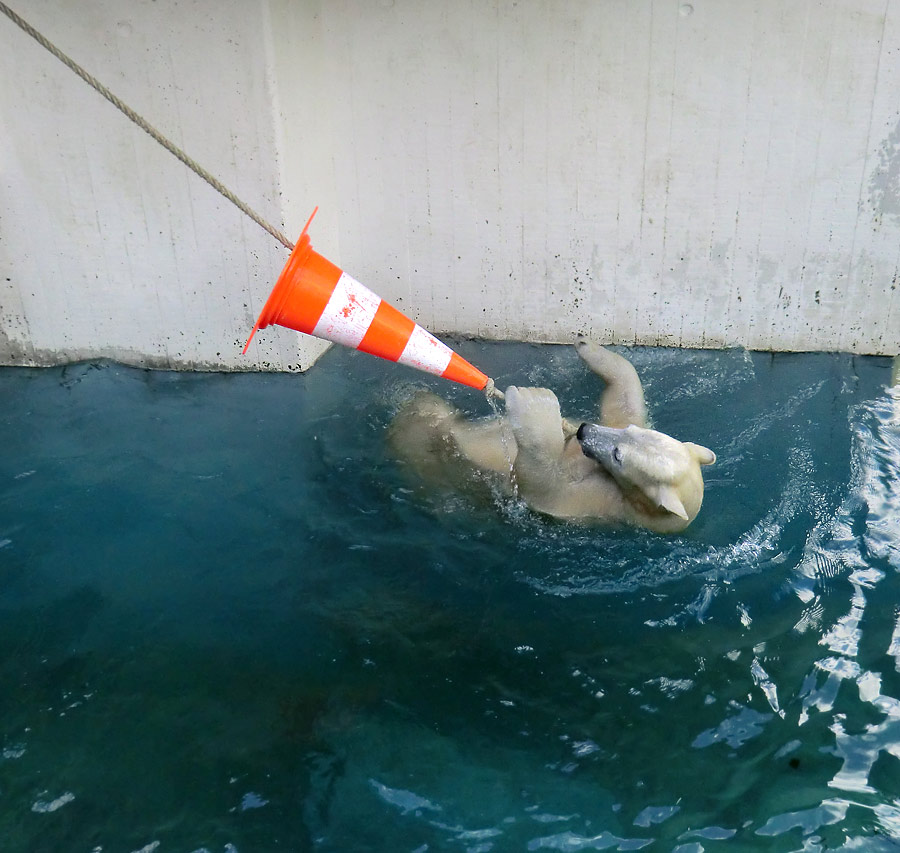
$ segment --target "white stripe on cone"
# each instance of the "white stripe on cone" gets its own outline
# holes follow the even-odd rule
[[[343,271],[335,286],[325,308],[311,334],[353,348],[358,348],[370,326],[383,299]],[[450,364],[453,351],[423,328],[416,324],[402,352],[397,361],[402,364],[440,376]]]
[[[381,302],[381,298],[346,273],[342,273],[321,316],[313,330],[312,334],[352,348],[357,348],[368,330]]]
[[[398,361],[403,364],[437,375],[441,375],[449,364],[452,357],[452,350],[420,326],[416,325]]]

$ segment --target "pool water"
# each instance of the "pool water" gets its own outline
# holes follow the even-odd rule
[[[99,362],[46,370],[0,369],[0,851],[251,853],[255,851],[531,851],[554,850],[766,851],[895,850],[900,840],[900,394],[889,390],[889,359],[640,349],[629,353],[644,380],[654,426],[717,451],[700,517],[681,537],[585,527],[540,518],[509,498],[462,495],[421,487],[387,452],[384,432],[399,404],[419,387],[430,386],[475,417],[491,413],[480,393],[337,347],[306,375],[221,375],[150,372]],[[569,417],[588,415],[602,386],[569,348],[461,342],[455,346],[499,383],[546,385],[556,390]]]

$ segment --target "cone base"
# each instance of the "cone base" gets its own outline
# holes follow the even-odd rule
[[[327,301],[327,294],[322,301],[322,293],[317,300],[314,295],[306,293],[302,300],[298,298],[306,270],[311,267],[316,268],[328,275],[335,269],[340,276],[340,270],[320,255],[312,250],[308,229],[318,210],[317,206],[307,221],[264,306],[243,349],[242,354],[246,353],[256,332],[274,324],[287,326],[296,330],[311,333],[316,321]],[[297,316],[308,317],[318,305],[318,313],[310,325],[307,321],[296,326],[284,316],[286,309],[290,309],[292,303],[304,306]]]

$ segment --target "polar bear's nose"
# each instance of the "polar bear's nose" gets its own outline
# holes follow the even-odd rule
[[[585,428],[587,425],[586,423],[582,423],[577,430],[576,435],[577,440],[581,441],[583,438]]]

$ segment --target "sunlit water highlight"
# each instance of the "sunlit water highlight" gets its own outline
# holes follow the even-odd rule
[[[538,518],[514,500],[422,489],[385,451],[385,429],[403,399],[425,384],[477,417],[491,412],[478,394],[345,350],[335,350],[308,376],[200,375],[143,372],[108,364],[0,372],[0,851],[418,851],[594,850],[739,851],[895,850],[900,842],[900,394],[888,390],[889,360],[819,355],[776,356],[741,352],[633,351],[657,428],[716,450],[701,516],[681,537],[581,527]],[[499,383],[552,386],[572,419],[590,413],[601,386],[569,348],[461,343],[458,349]]]

